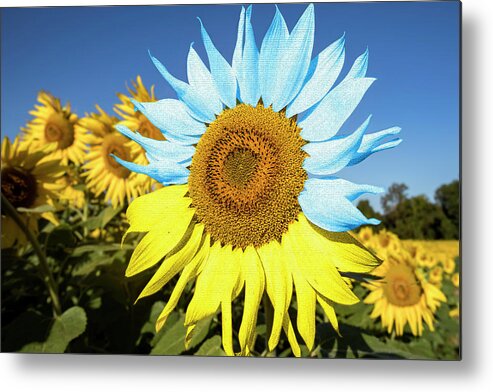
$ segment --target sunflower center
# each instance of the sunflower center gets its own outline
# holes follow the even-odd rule
[[[37,196],[37,186],[35,177],[31,174],[20,169],[12,167],[8,167],[1,171],[1,191],[9,201],[15,208],[21,207],[26,208],[32,207]]]
[[[125,178],[130,175],[130,171],[126,168],[119,164],[111,155],[115,155],[122,159],[127,161],[131,160],[129,148],[125,145],[126,141],[121,135],[114,133],[105,136],[102,145],[103,155],[106,168],[108,170],[116,176],[120,178]]]
[[[44,131],[45,135],[45,139],[49,142],[58,142],[58,149],[65,149],[72,145],[74,141],[74,129],[72,124],[65,118],[59,115],[51,116],[47,122]]]
[[[411,306],[417,304],[420,300],[422,292],[422,289],[411,267],[400,264],[398,265],[393,265],[387,273],[385,289],[386,295],[390,303],[399,306]]]
[[[282,234],[286,232],[290,223],[294,221],[301,210],[297,199],[306,178],[306,173],[301,166],[306,155],[300,148],[305,144],[299,134],[301,130],[294,120],[261,105],[255,107],[241,104],[233,109],[227,109],[210,124],[198,144],[192,162],[189,179],[189,191],[198,220],[203,223],[213,239],[223,243],[244,248],[249,245],[260,246],[273,240],[280,241]]]

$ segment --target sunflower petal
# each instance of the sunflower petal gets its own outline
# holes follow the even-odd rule
[[[346,137],[334,138],[324,142],[312,143],[308,143],[302,149],[310,155],[303,162],[303,167],[309,175],[313,175],[318,177],[331,175],[339,171],[348,165],[351,160],[355,155],[362,142],[363,136],[370,122],[371,116],[369,116],[365,122],[354,132]]]
[[[276,4],[276,12],[271,24],[263,40],[259,56],[259,86],[264,106],[267,107],[271,105],[274,98],[273,93],[276,80],[276,75],[279,68],[279,64],[281,57],[284,52],[289,35],[288,29],[281,13]]]
[[[253,349],[253,343],[255,335],[257,316],[258,311],[264,290],[265,286],[265,278],[262,266],[258,256],[252,246],[246,248],[241,261],[241,265],[242,275],[245,281],[245,302],[242,320],[239,332],[239,341],[243,356],[245,355],[248,349]]]
[[[187,241],[183,247],[175,253],[167,257],[145,287],[137,299],[138,300],[142,298],[153,294],[160,290],[163,286],[189,263],[197,252],[201,243],[202,236],[204,228],[200,223],[194,226],[193,231],[190,237],[185,240]]]
[[[312,223],[326,230],[334,232],[342,232],[352,230],[362,225],[367,224],[377,225],[381,222],[373,218],[368,219],[351,203],[351,199],[357,194],[360,195],[364,193],[379,193],[383,191],[381,188],[368,185],[357,185],[340,179],[334,178],[319,179],[309,178],[305,183],[305,187],[298,197],[299,202],[304,214]],[[320,202],[330,200],[330,205]]]
[[[255,41],[254,33],[251,23],[251,18],[252,6],[249,6],[246,12],[245,33],[245,42],[242,55],[241,65],[237,73],[237,77],[240,91],[240,97],[241,101],[255,107],[260,99],[260,91],[258,83],[258,65],[259,53]]]
[[[273,101],[272,106],[274,111],[279,111],[288,105],[298,93],[302,87],[308,70],[310,65],[314,39],[314,5],[310,4],[298,21],[287,40],[280,60],[276,69],[276,75],[273,96]]]
[[[274,309],[274,314],[271,335],[269,338],[268,345],[270,351],[274,350],[278,343],[285,314],[286,314],[291,300],[292,292],[292,279],[290,271],[288,271],[284,257],[292,257],[282,251],[284,250],[276,240],[271,242],[259,248],[258,251],[266,277],[266,290]]]
[[[366,75],[367,70],[368,66],[368,60],[369,52],[368,48],[367,48],[364,53],[357,58],[353,64],[350,70],[346,76],[344,80],[360,78],[364,78]]]
[[[189,281],[195,277],[200,271],[209,254],[210,246],[210,236],[207,235],[200,249],[191,261],[186,265],[181,274],[165,307],[159,316],[156,323],[156,331],[160,330],[166,322],[167,318],[177,305],[180,297]]]
[[[374,153],[395,147],[401,143],[403,139],[397,138],[389,141],[385,143],[379,143],[388,136],[397,134],[401,131],[401,127],[393,127],[381,131],[370,134],[365,135],[357,152],[353,156],[347,166],[352,166],[357,164],[361,162],[368,157]]]
[[[230,108],[236,107],[236,100],[237,82],[232,68],[214,45],[200,18],[198,18],[200,23],[202,39],[206,50],[210,66],[211,73],[215,84],[223,103]]]
[[[293,101],[287,106],[286,116],[289,118],[310,108],[319,102],[327,93],[331,89],[343,66],[344,62],[345,50],[344,45],[345,39],[344,35],[325,49],[311,61],[306,80],[302,89]]]
[[[180,101],[181,101],[187,106],[189,114],[199,121],[211,123],[215,117],[214,108],[208,100],[196,93],[193,87],[171,75],[163,64],[149,53],[149,55],[156,68],[175,91]]]
[[[187,62],[187,71],[188,81],[191,87],[192,87],[196,90],[198,94],[206,99],[210,100],[211,107],[214,111],[215,114],[220,114],[223,109],[223,105],[211,74],[193,47],[193,42],[190,46]]]
[[[336,135],[339,130],[352,113],[359,103],[368,89],[375,80],[374,78],[360,78],[356,79],[349,79],[341,83],[329,92],[319,103],[314,109],[300,120],[298,124],[302,129],[300,136],[307,141],[324,141],[329,139]]]
[[[176,246],[185,234],[190,222],[194,215],[194,210],[188,209],[184,211],[175,211],[172,215],[168,215],[166,220],[160,223],[154,228],[146,234],[136,247],[132,255],[125,273],[127,277],[137,274],[154,265],[160,260]]]

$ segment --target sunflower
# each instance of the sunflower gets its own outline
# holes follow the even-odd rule
[[[42,105],[35,105],[35,110],[28,112],[34,117],[23,130],[23,140],[30,144],[35,148],[39,148],[51,143],[55,145],[50,157],[56,159],[60,159],[62,164],[66,166],[69,161],[79,166],[84,160],[85,156],[85,146],[88,141],[85,130],[81,127],[77,115],[71,111],[69,102],[63,108],[59,99],[46,92],[42,91],[38,95],[37,101]]]
[[[369,116],[354,133],[341,137],[338,132],[375,79],[366,77],[368,52],[362,53],[340,84],[333,87],[344,62],[344,35],[312,59],[314,32],[314,5],[309,5],[290,33],[278,8],[259,51],[256,46],[251,20],[252,7],[241,10],[236,45],[231,66],[216,48],[201,21],[201,32],[210,65],[209,71],[191,44],[187,61],[188,83],[178,80],[151,54],[151,59],[161,74],[177,93],[178,99],[165,99],[154,102],[135,102],[137,109],[162,131],[166,139],[160,141],[142,136],[123,126],[116,127],[120,132],[140,144],[147,151],[148,165],[141,165],[115,157],[126,169],[149,175],[165,187],[135,199],[126,211],[130,226],[127,233],[146,232],[134,251],[126,271],[126,276],[133,276],[163,261],[138,298],[146,297],[157,292],[181,271],[175,287],[156,323],[157,331],[163,326],[189,281],[195,280],[194,294],[186,311],[187,343],[198,321],[221,311],[223,348],[228,355],[251,353],[254,348],[257,314],[263,297],[273,305],[272,328],[267,348],[274,351],[283,329],[295,356],[301,355],[295,329],[288,312],[294,293],[297,301],[296,329],[310,351],[314,345],[316,304],[320,305],[334,328],[339,329],[333,303],[350,305],[359,301],[340,272],[367,273],[381,262],[347,232],[363,225],[380,223],[375,219],[366,217],[351,203],[361,194],[382,192],[380,187],[355,184],[334,176],[342,168],[357,164],[375,152],[395,146],[400,140],[384,141],[386,136],[397,134],[399,127],[368,134]],[[232,303],[243,292],[244,306],[238,336],[239,345],[233,343]]]
[[[64,167],[60,165],[60,159],[54,159],[52,155],[52,146],[47,146],[40,150],[35,150],[26,143],[21,141],[17,137],[12,144],[6,136],[2,143],[1,166],[1,192],[15,209],[19,208],[31,210],[44,205],[48,205],[54,208],[62,186],[59,182],[59,178],[63,175]],[[23,232],[9,216],[2,214],[2,248],[10,247],[17,243],[21,245],[26,244],[26,238]],[[29,229],[36,234],[38,230],[38,220],[40,216],[54,224],[58,223],[53,211],[25,211],[21,212],[21,218]]]
[[[456,264],[453,258],[449,257],[447,258],[444,259],[446,260],[442,263],[443,265],[443,269],[445,272],[445,273],[449,274],[449,275],[454,273],[456,266]]]
[[[371,273],[383,279],[364,285],[371,291],[363,301],[368,304],[375,304],[370,318],[381,318],[382,325],[387,328],[387,332],[391,333],[395,326],[395,331],[398,336],[403,336],[405,325],[409,324],[412,334],[416,336],[421,336],[423,329],[423,319],[428,326],[430,330],[434,332],[434,314],[441,302],[445,302],[446,298],[439,288],[428,282],[422,273],[417,269],[417,265],[409,255],[403,253],[392,255]]]
[[[117,117],[110,116],[100,107],[96,106],[98,113],[92,113],[81,120],[81,125],[89,131],[89,149],[84,166],[82,176],[86,178],[86,186],[97,196],[104,194],[104,200],[116,207],[124,204],[126,199],[129,203],[133,199],[144,193],[141,184],[143,175],[132,172],[116,162],[113,156],[117,156],[123,159],[134,159],[136,156],[128,139],[115,131],[114,126],[118,121]]]
[[[460,281],[459,272],[458,274],[457,272],[453,274],[451,280],[453,284],[455,287],[459,287],[460,283]]]
[[[437,265],[438,266],[433,267],[429,272],[429,281],[434,284],[438,286],[440,285],[443,279],[443,269],[442,267]]]
[[[165,140],[164,134],[141,112],[135,110],[134,101],[139,102],[156,102],[154,90],[154,85],[151,86],[150,91],[144,86],[141,76],[137,75],[136,80],[131,82],[132,87],[127,87],[129,95],[119,93],[117,95],[121,102],[115,105],[114,111],[124,119],[118,123],[123,126],[148,138],[161,141]],[[146,152],[144,148],[137,144],[133,143],[132,146],[133,152],[136,156],[134,160],[135,163],[147,165],[149,162],[146,156]],[[153,186],[160,185],[155,180],[147,176],[139,176],[144,181],[143,186],[147,191]]]

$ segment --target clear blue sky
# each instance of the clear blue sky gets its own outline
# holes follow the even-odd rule
[[[373,116],[369,131],[375,131],[395,125],[402,127],[403,143],[395,149],[378,153],[356,166],[344,170],[341,175],[350,180],[387,187],[394,182],[405,182],[409,187],[409,195],[425,194],[432,199],[436,187],[459,177],[459,25],[460,3],[452,1],[433,2],[336,3],[315,4],[316,26],[314,55],[346,32],[346,60],[342,75],[348,70],[354,59],[369,46],[369,76],[378,78],[344,128],[355,129],[371,112]],[[45,89],[65,101],[70,101],[75,111],[80,115],[93,110],[96,103],[109,112],[116,101],[116,92],[125,92],[125,86],[140,73],[146,85],[155,84],[157,98],[175,97],[174,93],[154,67],[147,54],[148,48],[177,77],[186,80],[186,59],[190,43],[195,42],[195,47],[205,60],[197,16],[201,17],[218,49],[230,60],[234,49],[240,5],[211,5],[203,6],[64,7],[54,8],[1,8],[1,135],[15,136],[30,117],[28,112],[33,107],[38,90]],[[272,4],[253,6],[253,24],[258,47],[276,10]],[[279,4],[290,30],[305,8],[305,4]],[[371,199],[374,206],[378,206],[379,196]]]

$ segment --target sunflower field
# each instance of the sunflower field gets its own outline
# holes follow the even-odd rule
[[[2,222],[1,304],[2,324],[1,344],[3,352],[181,355],[221,356],[228,355],[224,329],[225,309],[202,318],[191,326],[186,323],[186,310],[197,287],[178,270],[163,274],[155,287],[148,283],[161,267],[156,265],[135,274],[126,274],[132,255],[144,237],[143,233],[129,229],[129,204],[139,196],[154,194],[164,187],[156,181],[120,165],[114,157],[142,164],[147,164],[147,157],[143,148],[116,131],[120,126],[154,140],[164,140],[162,133],[139,111],[134,110],[133,101],[155,101],[153,89],[148,90],[138,76],[127,94],[119,94],[113,113],[107,113],[97,105],[95,112],[80,117],[57,98],[46,92],[40,92],[30,121],[15,140],[3,139],[1,158]],[[456,360],[460,358],[460,262],[458,241],[426,241],[402,240],[386,229],[376,230],[365,226],[344,239],[370,251],[379,264],[368,272],[340,272],[341,277],[357,297],[357,303],[313,302],[315,316],[313,337],[308,337],[303,325],[300,295],[288,305],[286,321],[274,347],[268,343],[276,324],[276,310],[266,293],[257,307],[258,313],[246,352],[238,343],[244,330],[240,322],[249,297],[232,302],[230,318],[232,322],[232,352],[265,357],[436,359]],[[171,258],[183,250],[179,247],[166,258]],[[180,286],[181,296],[174,292]]]

